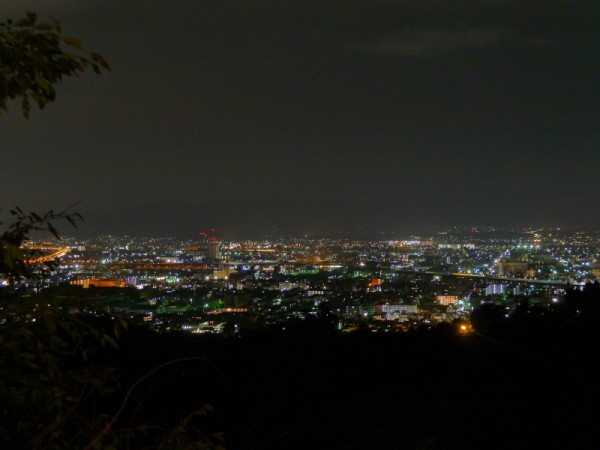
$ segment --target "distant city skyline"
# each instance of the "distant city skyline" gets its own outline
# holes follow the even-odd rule
[[[104,55],[113,71],[66,80],[58,88],[57,100],[25,121],[14,102],[0,117],[0,146],[2,153],[0,216],[17,204],[26,210],[57,210],[83,199],[76,208],[87,218],[80,232],[87,234],[110,232],[186,236],[213,225],[234,236],[267,234],[272,230],[294,234],[402,232],[440,226],[483,224],[501,227],[552,226],[595,229],[600,221],[598,205],[600,124],[600,6],[598,2],[487,0],[477,2],[413,1],[247,2],[167,1],[89,1],[77,3],[26,0],[3,7],[0,20],[20,18],[29,10],[61,20],[66,34],[79,37],[86,48]]]
[[[530,227],[537,228],[558,228],[595,230],[599,227],[581,223],[577,226],[569,225],[567,219],[561,223],[531,223],[515,218],[513,222],[507,221],[492,223],[483,222],[475,215],[466,215],[461,221],[440,217],[436,211],[430,211],[430,221],[425,221],[420,217],[409,216],[402,222],[394,222],[393,215],[398,210],[389,205],[389,211],[383,206],[377,211],[369,214],[369,203],[359,203],[355,212],[347,203],[331,214],[329,202],[265,202],[240,202],[237,207],[222,208],[219,202],[202,204],[170,203],[158,204],[151,207],[144,205],[124,208],[110,213],[98,214],[88,211],[83,211],[85,221],[76,231],[64,226],[65,233],[83,236],[93,236],[104,234],[143,236],[175,236],[192,238],[210,227],[216,227],[218,236],[230,239],[252,239],[270,236],[301,236],[306,235],[332,237],[343,235],[350,236],[385,236],[389,238],[411,234],[429,234],[456,226],[462,227],[466,230],[474,226],[520,231]],[[275,219],[268,213],[273,210],[280,212]]]

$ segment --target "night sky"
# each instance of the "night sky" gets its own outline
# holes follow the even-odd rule
[[[2,8],[0,18],[20,18],[28,10],[60,19],[66,34],[79,37],[87,48],[105,56],[113,71],[64,80],[55,102],[24,120],[15,102],[0,118],[0,206],[5,210],[16,205],[29,210],[59,209],[82,200],[76,208],[86,216],[83,232],[195,236],[200,229],[216,226],[223,236],[246,237],[277,233],[404,232],[429,227],[457,225],[597,227],[600,217],[598,197],[600,161],[600,1],[423,1],[274,1],[129,0],[124,1],[20,0]]]

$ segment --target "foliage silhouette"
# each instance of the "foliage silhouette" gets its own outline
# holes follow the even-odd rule
[[[21,109],[24,116],[29,117],[32,101],[41,109],[56,99],[56,90],[54,86],[67,76],[77,76],[90,68],[97,73],[110,69],[106,60],[98,54],[84,49],[80,40],[64,35],[60,22],[54,19],[47,22],[39,22],[36,13],[28,12],[25,18],[15,21],[9,19],[0,23],[0,111],[7,111],[9,99],[21,99]]]
[[[75,228],[78,222],[84,219],[78,212],[69,212],[68,208],[58,213],[51,210],[42,215],[33,212],[25,213],[18,207],[9,212],[16,219],[0,236],[0,274],[8,275],[12,279],[16,279],[33,276],[31,261],[40,254],[37,249],[30,249],[23,246],[33,232],[48,232],[60,240],[59,234],[54,224],[57,221],[66,220]],[[50,260],[42,262],[49,269],[56,268],[56,261]]]
[[[128,427],[114,427],[122,408],[113,413],[111,407],[120,396],[119,371],[106,361],[107,352],[117,347],[117,338],[128,325],[122,320],[109,321],[109,326],[91,322],[72,313],[80,303],[51,299],[42,293],[26,298],[15,294],[16,289],[39,277],[38,251],[24,245],[34,232],[46,232],[60,239],[55,223],[64,220],[74,226],[83,219],[79,213],[69,211],[38,213],[26,213],[18,207],[9,212],[15,219],[0,236],[0,274],[12,281],[11,286],[0,288],[0,379],[2,398],[0,405],[0,448],[23,449],[63,449],[67,448],[116,449],[139,433],[148,433],[150,426]],[[76,76],[91,68],[97,73],[110,68],[102,56],[84,49],[78,39],[64,36],[59,21],[39,22],[36,14],[30,12],[21,20],[0,22],[0,111],[7,111],[10,99],[21,99],[21,113],[28,118],[33,101],[41,110],[56,97],[55,85],[68,76]],[[208,414],[210,407],[206,405],[189,413],[178,425],[154,435],[159,448],[222,449],[222,437],[219,433],[207,435],[195,427],[194,418]],[[127,402],[128,394],[142,381],[173,361],[144,374],[127,393],[123,404]],[[42,261],[44,270],[55,269],[57,261]]]

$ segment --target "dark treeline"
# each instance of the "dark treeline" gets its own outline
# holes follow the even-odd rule
[[[593,419],[597,404],[598,374],[595,369],[600,338],[597,325],[598,285],[594,284],[582,291],[570,291],[564,303],[554,311],[533,309],[524,302],[510,320],[498,314],[494,307],[484,308],[473,317],[477,332],[463,337],[449,324],[402,334],[374,334],[367,331],[344,335],[335,334],[326,321],[317,319],[287,324],[285,331],[278,328],[252,334],[243,338],[210,338],[181,335],[155,335],[138,329],[130,332],[115,355],[126,385],[146,371],[167,360],[198,356],[210,361],[182,361],[159,374],[142,390],[152,391],[135,414],[139,423],[158,419],[174,423],[190,408],[209,403],[216,409],[201,421],[207,431],[224,431],[228,449],[339,448],[441,448],[445,449],[476,448],[594,448],[599,444]]]

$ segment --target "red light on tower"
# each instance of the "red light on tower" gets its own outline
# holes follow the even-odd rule
[[[208,232],[206,231],[200,231],[199,234],[201,236],[208,239],[210,241],[218,240],[217,239],[215,235],[216,229],[217,228],[211,227]]]

